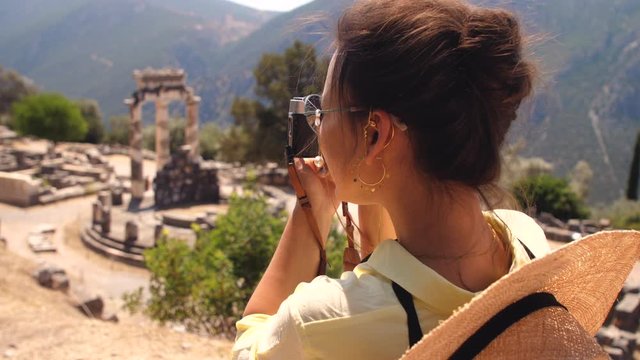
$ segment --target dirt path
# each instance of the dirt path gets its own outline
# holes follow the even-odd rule
[[[148,283],[149,275],[146,270],[128,266],[100,257],[81,246],[77,246],[77,233],[65,234],[65,228],[67,233],[82,226],[90,221],[91,202],[95,200],[95,196],[88,196],[59,202],[44,206],[36,206],[24,209],[0,203],[0,218],[2,222],[2,235],[6,238],[9,251],[16,253],[25,258],[37,262],[45,262],[57,265],[79,280],[80,284],[71,284],[75,286],[81,286],[90,292],[100,294],[109,299],[119,299],[124,292],[133,290]],[[57,229],[54,238],[54,243],[58,249],[57,253],[36,254],[31,251],[26,241],[29,232],[39,224],[52,224]]]

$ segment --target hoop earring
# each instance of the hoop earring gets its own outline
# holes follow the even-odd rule
[[[361,189],[366,189],[367,191],[374,192],[382,186],[380,186],[386,178],[389,178],[389,174],[387,174],[387,170],[382,158],[383,157],[376,157],[376,160],[379,160],[382,166],[382,175],[377,181],[369,183],[363,179],[360,173],[361,166],[364,159],[361,159],[358,163],[356,167],[356,173],[357,179],[362,184],[360,185]]]

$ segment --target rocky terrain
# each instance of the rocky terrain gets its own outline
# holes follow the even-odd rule
[[[46,359],[50,360],[87,359],[218,359],[227,358],[232,344],[230,340],[204,337],[186,333],[167,327],[161,327],[140,316],[130,316],[121,311],[118,315],[119,323],[106,322],[87,318],[72,306],[72,295],[39,287],[31,275],[38,265],[0,247],[0,298],[0,352],[5,359]],[[106,305],[116,309],[118,304],[114,303]]]

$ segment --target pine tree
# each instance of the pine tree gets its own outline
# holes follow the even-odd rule
[[[640,132],[639,132],[636,140],[633,157],[631,165],[630,172],[628,180],[627,193],[627,199],[632,200],[638,200],[638,185],[640,173]]]

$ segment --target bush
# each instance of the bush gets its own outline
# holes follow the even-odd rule
[[[128,146],[129,144],[129,137],[130,125],[131,121],[129,116],[125,115],[119,115],[110,117],[109,122],[109,130],[105,137],[105,140],[107,143],[112,145],[117,144]]]
[[[152,318],[162,322],[175,322],[183,324],[190,330],[202,330],[212,334],[233,334],[235,321],[239,319],[248,300],[255,288],[270,260],[278,240],[284,229],[285,214],[271,215],[265,197],[248,185],[242,195],[232,196],[227,214],[219,217],[215,229],[211,231],[201,231],[197,229],[197,239],[193,249],[181,240],[161,238],[156,247],[145,252],[145,261],[151,273],[150,289],[150,298],[147,302],[145,312]],[[127,308],[135,309],[135,301],[139,301],[140,297],[134,293],[126,295]]]
[[[224,133],[217,124],[210,122],[201,127],[199,134],[199,143],[200,153],[205,160],[210,160],[217,159],[219,156],[221,141]]]
[[[54,93],[44,93],[26,97],[22,100],[13,104],[12,108],[13,122],[13,128],[22,135],[31,135],[54,141],[79,141],[83,140],[88,130],[88,126],[78,107],[62,95]]]
[[[534,205],[537,213],[543,212],[547,212],[562,220],[567,220],[571,218],[585,218],[589,216],[589,212],[582,199],[577,196],[570,188],[569,183],[564,179],[554,177],[548,174],[539,175],[525,178],[517,182],[513,187],[513,193],[522,208],[528,208]]]
[[[103,141],[105,134],[104,127],[102,121],[102,114],[98,102],[92,99],[83,99],[76,101],[76,103],[80,110],[80,111],[88,126],[88,130],[83,141],[88,143],[97,144],[101,143]]]
[[[595,219],[606,218],[611,220],[612,227],[618,229],[627,229],[640,230],[640,202],[636,201],[632,201],[625,199],[621,199],[606,206],[596,207],[593,212],[593,218]]]

